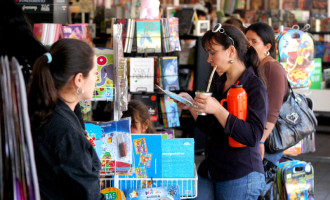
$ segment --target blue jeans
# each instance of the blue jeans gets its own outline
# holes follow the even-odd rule
[[[283,152],[281,152],[272,154],[266,153],[264,154],[264,158],[265,158],[273,163],[273,164],[278,165],[279,163],[279,161],[283,155]]]
[[[257,172],[253,172],[243,177],[238,179],[226,181],[220,181],[216,182],[211,180],[212,179],[205,178],[198,176],[198,195],[197,200],[233,200],[257,200],[259,196],[263,190],[265,185],[265,179],[264,174]]]

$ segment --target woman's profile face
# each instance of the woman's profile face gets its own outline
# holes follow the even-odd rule
[[[260,60],[262,61],[266,56],[265,52],[266,53],[267,53],[269,49],[267,47],[263,42],[261,38],[257,33],[251,30],[249,30],[248,32],[247,30],[246,36],[250,45],[255,49],[257,53]]]
[[[85,78],[84,85],[83,87],[85,92],[84,91],[83,99],[91,99],[93,97],[93,93],[96,85],[97,77],[97,65],[96,56],[94,56],[93,65],[93,67],[90,71],[87,77]]]
[[[208,57],[207,62],[211,64],[211,65],[213,69],[216,65],[217,67],[216,72],[220,75],[227,71],[229,67],[229,59],[230,61],[229,54],[229,47],[226,51],[223,46],[219,44],[212,43],[212,45],[208,47],[206,47],[206,52],[208,53]]]

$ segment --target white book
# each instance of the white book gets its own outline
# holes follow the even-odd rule
[[[148,58],[130,58],[130,91],[133,92],[154,92],[154,60],[153,56]]]

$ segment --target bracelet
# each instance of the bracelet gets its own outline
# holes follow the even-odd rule
[[[265,143],[260,141],[259,144],[263,144]]]

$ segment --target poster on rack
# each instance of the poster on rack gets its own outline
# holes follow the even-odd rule
[[[114,65],[113,50],[109,49],[107,49],[95,48],[95,52],[97,59],[97,77],[96,86],[93,95],[93,99],[96,100],[102,100],[111,101],[113,100],[114,76]]]
[[[115,172],[122,173],[129,173],[132,162],[132,143],[130,131],[130,122],[129,118],[124,120],[99,123],[101,122],[95,122],[85,123],[85,128],[87,133],[87,138],[92,144],[95,149],[98,156],[101,161],[102,171],[101,169],[101,174],[106,174]]]

